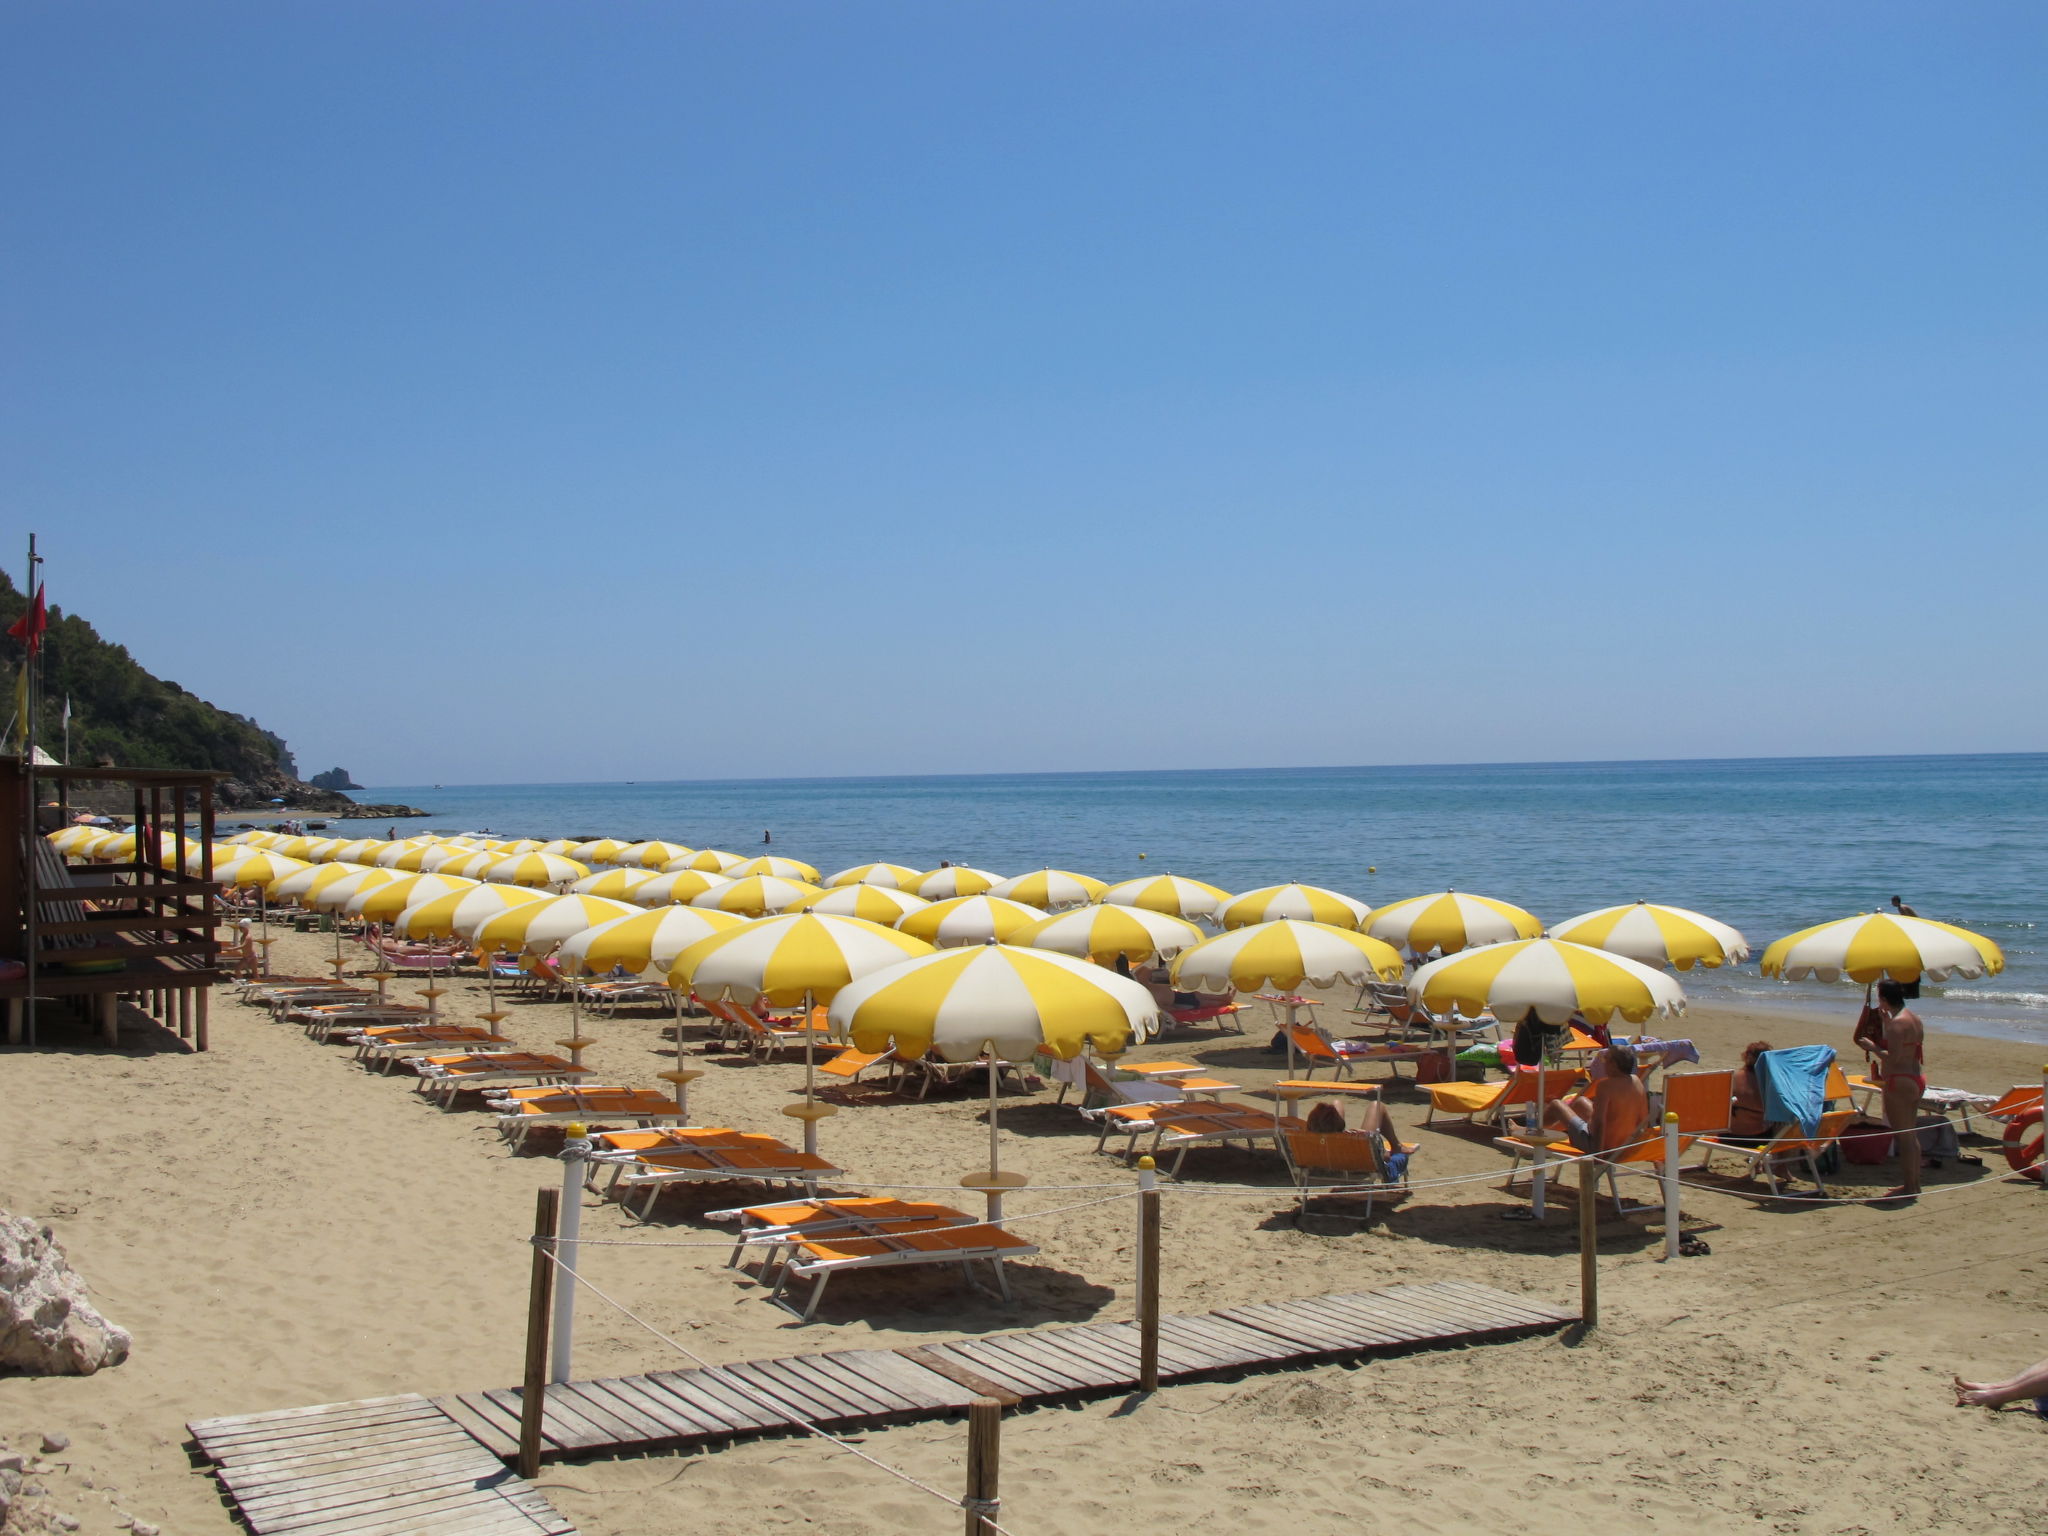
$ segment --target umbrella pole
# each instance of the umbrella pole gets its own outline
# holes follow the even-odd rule
[[[815,1033],[811,1026],[812,992],[807,989],[804,995],[802,1016],[805,1046],[805,1121],[804,1138],[806,1155],[817,1156],[818,1120],[815,1114]]]
[[[999,1144],[998,1125],[999,1103],[999,1058],[993,1043],[990,1041],[988,1059],[989,1101],[988,1106],[989,1148],[989,1168],[992,1175],[999,1174]],[[1003,1217],[1003,1198],[1000,1186],[992,1180],[987,1196],[987,1218],[990,1223],[999,1223]]]

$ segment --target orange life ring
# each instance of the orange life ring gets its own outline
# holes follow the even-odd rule
[[[2017,1114],[2007,1124],[2003,1140],[2004,1155],[2011,1169],[2038,1182],[2043,1178],[2044,1131],[2042,1111],[2037,1108]]]

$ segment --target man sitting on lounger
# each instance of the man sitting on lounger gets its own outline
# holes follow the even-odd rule
[[[1649,1120],[1648,1096],[1637,1074],[1637,1056],[1629,1046],[1617,1043],[1607,1047],[1601,1058],[1607,1070],[1592,1082],[1587,1092],[1567,1099],[1554,1099],[1546,1106],[1545,1123],[1563,1130],[1570,1143],[1581,1153],[1611,1151],[1641,1140]]]

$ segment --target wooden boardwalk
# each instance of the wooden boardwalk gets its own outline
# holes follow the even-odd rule
[[[1010,1405],[1136,1389],[1139,1345],[1137,1325],[1127,1322],[1046,1328],[890,1350],[852,1350],[549,1386],[543,1416],[544,1455],[556,1456],[664,1449],[753,1434],[915,1419],[959,1411],[976,1395],[991,1395]],[[1160,1377],[1169,1381],[1316,1359],[1466,1343],[1555,1329],[1576,1321],[1576,1315],[1482,1285],[1445,1281],[1160,1319]],[[440,1398],[436,1404],[492,1451],[509,1460],[515,1457],[522,1393],[509,1388]]]
[[[890,1349],[836,1351],[548,1386],[543,1413],[544,1454],[554,1458],[662,1450],[816,1426],[842,1428],[947,1415],[983,1394],[1017,1405],[1136,1389],[1139,1345],[1137,1325],[1128,1322],[1054,1327]],[[575,1536],[571,1525],[502,1463],[516,1460],[521,1391],[507,1388],[430,1400],[414,1395],[193,1423],[189,1429],[253,1532],[311,1536]],[[1160,1377],[1164,1381],[1400,1350],[1451,1346],[1550,1331],[1577,1321],[1577,1315],[1481,1284],[1441,1281],[1161,1318]]]
[[[406,1395],[190,1423],[187,1427],[251,1532],[271,1536],[575,1536],[574,1528],[549,1503],[429,1400]]]

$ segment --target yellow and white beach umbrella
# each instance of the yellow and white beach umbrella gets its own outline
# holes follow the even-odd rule
[[[407,856],[391,867],[413,869],[418,872],[438,872],[457,865],[464,865],[486,851],[493,860],[502,856],[493,851],[482,850],[459,842],[447,842],[417,851],[415,856]]]
[[[1078,907],[1045,917],[1010,936],[1007,942],[1020,946],[1051,950],[1111,966],[1119,955],[1133,963],[1168,959],[1204,940],[1202,930],[1186,919],[1137,907],[1101,904]]]
[[[548,953],[577,933],[613,918],[639,915],[638,909],[617,900],[581,895],[567,895],[512,908],[482,923],[471,937],[480,951],[502,950]]]
[[[647,882],[634,888],[627,898],[642,906],[652,907],[668,904],[687,904],[709,889],[732,883],[727,877],[711,872],[684,869],[658,874],[650,873]]]
[[[898,925],[903,932],[943,949],[991,941],[1005,942],[1046,915],[1042,911],[1011,900],[985,895],[972,895],[936,901],[904,917]]]
[[[1421,966],[1408,981],[1409,996],[1434,1013],[1457,1012],[1472,1018],[1490,1010],[1503,1021],[1521,1021],[1532,1010],[1547,1024],[1564,1025],[1576,1014],[1603,1025],[1616,1015],[1631,1023],[1641,1023],[1657,1012],[1673,1016],[1683,1012],[1687,1003],[1678,982],[1666,972],[1607,951],[1552,939],[1539,938],[1480,945]]]
[[[618,855],[629,845],[619,840],[610,838],[600,838],[575,844],[566,850],[566,855],[586,864],[605,865],[618,863]]]
[[[807,906],[824,894],[823,889],[805,882],[788,880],[773,876],[757,875],[734,880],[707,889],[691,899],[690,904],[750,916],[782,912]]]
[[[992,889],[1003,878],[990,872],[960,865],[949,865],[917,876],[907,887],[916,894],[935,902],[962,896],[982,894]]]
[[[892,888],[906,888],[919,878],[920,872],[903,865],[884,863],[868,863],[837,872],[823,882],[829,888],[866,884]]]
[[[998,881],[987,894],[1015,901],[1046,911],[1056,911],[1098,902],[1108,887],[1106,882],[1068,871],[1047,868]]]
[[[690,850],[686,849],[659,866],[664,873],[688,870],[726,874],[747,861],[742,856],[717,849]]]
[[[1158,1018],[1158,1007],[1147,988],[1112,971],[1060,953],[989,944],[913,958],[853,981],[836,994],[828,1012],[832,1026],[864,1051],[892,1050],[911,1060],[931,1052],[951,1062],[971,1061],[987,1051],[998,1061],[1025,1062],[1039,1049],[1065,1061],[1091,1048],[1104,1055],[1120,1054],[1132,1037],[1145,1038]],[[999,1157],[999,1074],[992,1060],[988,1077],[989,1169],[972,1173],[959,1182],[986,1193],[990,1220],[1001,1220],[1003,1192],[1029,1182],[1023,1175],[1003,1173]]]
[[[905,890],[878,884],[854,883],[829,889],[808,908],[813,912],[830,915],[855,917],[895,927],[907,916],[930,905],[925,900]]]
[[[430,872],[457,875],[477,879],[485,879],[489,869],[504,857],[495,850],[477,849],[451,858]]]
[[[223,840],[231,843],[255,846],[263,846],[266,841],[274,839],[275,835],[258,829],[248,829]]]
[[[1340,981],[1356,986],[1371,980],[1398,981],[1406,968],[1393,946],[1349,928],[1292,919],[1280,919],[1234,929],[1183,950],[1170,967],[1174,984],[1186,990],[1210,992],[1252,992],[1268,986],[1290,993],[1302,986],[1329,987]]]
[[[313,861],[312,849],[316,840],[308,836],[301,835],[286,837],[269,850],[288,857],[299,859],[309,862]]]
[[[293,873],[267,889],[267,898],[277,901],[289,901],[308,908],[312,906],[311,896],[335,881],[363,872],[368,866],[336,863],[321,863]]]
[[[626,900],[638,888],[660,877],[651,871],[628,867],[616,867],[585,875],[571,883],[569,889],[572,894],[587,894]]]
[[[673,860],[691,855],[695,851],[685,846],[661,840],[650,840],[629,845],[619,851],[610,862],[658,870],[662,869]]]
[[[635,973],[667,975],[679,955],[700,941],[749,924],[746,918],[711,910],[672,906],[612,919],[573,935],[557,953],[558,963],[568,972],[602,972],[618,966]]]
[[[408,907],[424,903],[454,892],[471,889],[481,883],[471,879],[443,874],[426,873],[398,877],[389,883],[360,891],[345,904],[344,911],[367,921],[386,923],[393,921]]]
[[[590,868],[582,863],[558,856],[527,852],[504,858],[490,865],[483,877],[496,882],[537,887],[565,887],[591,873]]]
[[[734,878],[742,878],[752,875],[768,875],[815,884],[820,882],[820,873],[815,867],[803,861],[779,856],[763,856],[751,858],[723,872]]]
[[[335,851],[346,845],[344,839],[330,837],[317,837],[307,839],[307,851],[300,856],[312,861],[321,862],[329,860]]]
[[[542,840],[530,838],[523,838],[503,841],[496,845],[498,851],[507,857],[532,853],[540,853],[546,851],[546,845]]]
[[[1885,977],[1897,981],[1971,979],[2001,973],[2006,962],[1998,944],[1961,927],[1925,919],[1879,912],[1863,914],[1807,928],[1776,941],[1767,948],[1759,965],[1764,975],[1794,980],[1808,977],[1830,982],[1845,976],[1854,982],[1869,983]]]
[[[1435,950],[1447,955],[1471,947],[1539,936],[1543,925],[1524,909],[1490,898],[1449,890],[1405,899],[1373,910],[1361,926],[1366,932],[1419,956]]]
[[[216,874],[228,865],[252,857],[252,850],[245,846],[225,843],[206,844],[192,841],[188,846],[183,865],[184,873],[197,875],[205,868],[209,855]],[[319,867],[307,861],[307,868]]]
[[[242,887],[268,886],[288,875],[313,867],[310,863],[264,850],[236,860],[224,870],[217,865],[214,878],[222,883]]]
[[[69,854],[84,845],[101,840],[104,835],[102,830],[85,824],[74,824],[47,834],[46,839],[59,853]]]
[[[513,908],[551,899],[543,892],[505,884],[479,883],[406,907],[392,924],[398,933],[416,939],[467,937],[490,918]]]
[[[372,838],[363,838],[341,843],[326,856],[325,862],[347,863],[366,866],[372,864],[377,853],[388,846],[383,840]]]
[[[349,900],[364,890],[397,880],[401,876],[386,868],[371,866],[351,870],[330,881],[312,886],[300,904],[323,910],[338,910],[344,908]]]
[[[377,867],[388,868],[400,867],[402,860],[418,855],[426,846],[434,846],[406,840],[385,843],[369,857],[368,862]]]
[[[1280,920],[1302,921],[1353,929],[1361,928],[1370,910],[1367,904],[1332,890],[1296,883],[1258,889],[1230,898],[1219,910],[1215,919],[1223,928],[1232,929]]]
[[[1651,966],[1669,965],[1682,972],[1696,967],[1713,968],[1748,959],[1750,951],[1743,935],[1731,926],[1689,909],[1638,902],[1587,913],[1551,927],[1548,937],[1602,949]]]
[[[913,958],[934,954],[933,945],[866,919],[805,913],[786,914],[748,923],[696,943],[679,956],[671,971],[671,984],[688,986],[700,997],[751,1004],[762,999],[776,1005],[828,1001],[853,980]]]
[[[1107,904],[1134,907],[1190,919],[1211,917],[1232,898],[1228,892],[1207,883],[1167,873],[1163,875],[1142,877],[1117,883],[1106,890],[1100,899]]]
[[[579,840],[571,838],[558,838],[542,843],[540,847],[533,851],[573,858],[577,857],[575,850],[582,845]],[[588,863],[593,861],[579,859],[580,862]]]

